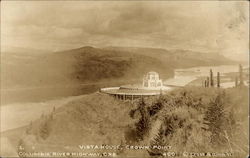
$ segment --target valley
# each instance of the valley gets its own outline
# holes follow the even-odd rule
[[[207,73],[208,69],[203,69],[199,66],[218,67],[222,64],[233,64],[236,62],[223,59],[223,61],[217,60],[217,56],[202,63],[197,61],[205,60],[205,58],[198,59],[196,54],[187,58],[181,56],[174,58],[175,55],[171,53],[164,55],[165,62],[160,54],[164,50],[140,48],[129,50],[109,48],[102,49],[90,47],[83,47],[83,48],[43,55],[26,56],[22,54],[7,54],[2,58],[3,64],[1,94],[1,131],[3,140],[8,142],[8,150],[13,154],[15,147],[19,142],[15,140],[18,136],[15,133],[23,133],[27,132],[27,126],[32,122],[38,124],[43,116],[50,115],[53,110],[60,111],[72,104],[76,106],[80,105],[79,100],[83,99],[85,105],[102,106],[104,103],[92,97],[101,98],[105,97],[96,93],[101,87],[117,86],[134,83],[140,83],[143,73],[152,70],[157,70],[163,79],[165,84],[173,84],[176,86],[184,86],[201,75],[186,74],[191,70],[195,72],[196,69],[201,69],[203,75]],[[87,115],[82,119],[87,120],[93,123],[101,121],[102,118],[90,119],[99,115],[93,111],[93,116]],[[90,127],[84,129],[86,135],[92,134],[88,132],[90,128],[103,129],[108,130],[108,125],[104,127],[95,127],[85,124]],[[105,105],[108,111],[103,111],[103,117],[111,117],[109,104]],[[113,105],[125,104],[115,101],[111,98],[105,98],[111,101]],[[132,106],[127,105],[126,110],[131,110]],[[127,128],[122,126],[117,127],[112,126],[111,128]],[[14,134],[7,134],[10,131],[15,131]],[[230,71],[228,72],[234,72],[236,66]],[[114,122],[117,121],[110,118],[109,121]],[[184,73],[179,73],[181,67]],[[60,138],[54,138],[58,141],[61,142]],[[186,62],[180,62],[182,59]],[[192,64],[184,64],[187,62]],[[75,139],[70,141],[77,141]],[[76,125],[80,128],[83,127]],[[141,53],[143,51],[146,53]]]

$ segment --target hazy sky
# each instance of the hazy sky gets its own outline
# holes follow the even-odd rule
[[[207,52],[221,52],[228,56],[236,56],[249,53],[249,34],[248,30],[249,22],[249,2],[210,1],[160,1],[156,2],[150,1],[146,1],[142,2],[138,1],[120,1],[116,2],[112,1],[48,1],[5,1],[1,3],[1,45],[42,49],[55,51],[80,47],[86,45],[90,45],[98,47],[113,46],[126,46],[153,47],[171,49],[188,49]]]

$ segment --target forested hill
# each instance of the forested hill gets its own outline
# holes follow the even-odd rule
[[[119,51],[123,51],[130,52],[143,55],[148,56],[162,60],[169,64],[171,66],[179,68],[196,66],[205,65],[205,66],[210,65],[218,65],[229,64],[233,63],[233,61],[216,52],[200,52],[182,49],[173,49],[169,50],[157,48],[150,48],[130,47],[106,47],[102,49],[108,50]]]
[[[74,76],[77,80],[81,82],[88,81],[96,81],[104,79],[140,79],[146,72],[151,71],[156,71],[160,73],[161,77],[165,79],[172,76],[174,68],[183,68],[197,66],[221,65],[226,64],[230,64],[234,63],[234,62],[217,53],[202,53],[183,50],[176,50],[168,51],[163,49],[145,48],[116,47],[96,48],[88,46],[63,52],[60,52],[61,55],[66,55],[73,56],[76,60],[74,64],[75,67]]]
[[[140,80],[147,71],[156,71],[160,73],[161,78],[165,79],[172,76],[174,68],[184,68],[194,66],[221,65],[233,63],[231,60],[227,59],[217,53],[209,54],[180,50],[172,50],[170,51],[162,49],[144,48],[130,48],[118,47],[96,48],[87,46],[85,47],[60,52],[50,53],[31,53],[25,54],[25,52],[20,53],[16,52],[5,52],[1,54],[1,66],[2,86],[5,87],[32,86],[63,85],[67,84],[69,85],[74,84],[105,81],[122,80],[128,81],[136,79]]]
[[[25,147],[26,152],[35,151],[31,148],[31,144],[36,144],[36,151],[44,151],[49,152],[58,151],[101,152],[107,152],[107,150],[80,150],[78,144],[90,145],[88,144],[99,145],[103,144],[110,145],[119,145],[123,146],[130,145],[154,145],[161,146],[168,145],[172,146],[171,151],[179,153],[180,152],[202,153],[204,152],[223,153],[230,151],[233,153],[233,157],[245,157],[248,153],[248,110],[248,87],[226,89],[194,87],[187,87],[183,89],[177,89],[160,97],[152,97],[135,100],[134,105],[127,101],[125,102],[106,95],[101,93],[96,93],[85,95],[80,98],[52,111],[50,114],[41,116],[41,118],[32,123],[27,127],[26,132],[18,143]],[[111,150],[122,157],[132,155],[138,157],[146,157],[160,155],[167,151],[165,150],[126,150],[125,147],[122,151],[116,150]]]

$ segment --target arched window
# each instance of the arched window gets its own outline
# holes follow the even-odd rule
[[[151,82],[150,85],[152,87],[156,87],[156,83],[155,82]]]

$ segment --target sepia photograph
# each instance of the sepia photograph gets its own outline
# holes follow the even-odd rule
[[[100,157],[117,158],[236,158],[249,158],[249,20],[249,0],[213,0],[209,1],[195,0],[65,0],[1,0],[0,5],[1,14],[0,23],[0,117],[0,157],[7,158],[96,158]]]

